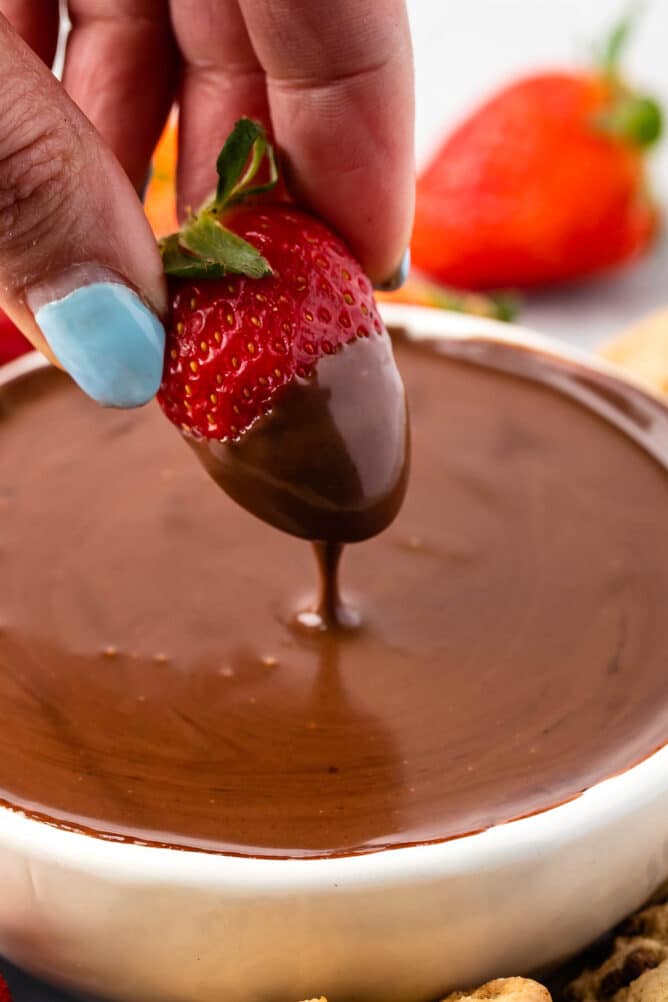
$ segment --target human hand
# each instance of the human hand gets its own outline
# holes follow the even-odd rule
[[[106,405],[133,406],[151,399],[160,381],[165,337],[159,320],[166,303],[161,261],[137,196],[169,107],[177,97],[180,105],[179,208],[198,204],[216,184],[211,167],[233,122],[244,113],[267,122],[284,154],[293,193],[340,231],[373,279],[380,283],[395,272],[409,239],[413,200],[413,120],[411,52],[404,0],[171,0],[69,0],[72,25],[61,86],[49,72],[58,33],[58,0],[0,0],[0,9],[33,49],[33,54],[0,17],[0,303],[38,347],[61,363],[88,393]]]

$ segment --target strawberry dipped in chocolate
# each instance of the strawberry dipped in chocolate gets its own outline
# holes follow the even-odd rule
[[[160,246],[171,293],[164,376],[158,399],[165,413],[180,430],[212,477],[232,498],[257,517],[295,536],[335,546],[371,537],[387,527],[400,509],[406,487],[408,456],[408,422],[404,389],[394,361],[391,343],[375,305],[370,282],[341,240],[316,218],[271,195],[277,180],[274,157],[261,126],[245,118],[237,123],[217,161],[219,185],[213,198]],[[264,184],[255,181],[261,169],[269,175]]]

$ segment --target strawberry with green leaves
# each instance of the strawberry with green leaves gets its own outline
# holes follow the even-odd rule
[[[370,282],[344,244],[321,221],[275,195],[277,180],[275,158],[261,126],[247,119],[239,120],[218,159],[218,187],[213,197],[175,233],[160,243],[164,265],[169,278],[170,306],[164,375],[158,399],[165,414],[180,430],[227,492],[278,527],[309,538],[362,538],[380,530],[397,512],[405,484],[407,422],[403,389],[393,359],[390,342],[375,304]],[[282,501],[274,496],[270,506],[263,505],[259,486],[251,502],[246,490],[241,498],[228,468],[233,456],[247,472],[252,451],[256,480],[282,484]],[[346,396],[346,415],[354,408],[358,420],[342,434],[331,434],[338,400]],[[304,501],[297,519],[281,508],[298,494]],[[353,527],[354,515],[371,502],[376,514]],[[276,434],[267,436],[281,410],[280,447]],[[345,379],[331,378],[336,369],[345,367]],[[285,409],[290,404],[294,428]],[[358,469],[364,463],[377,471]]]
[[[619,57],[630,26],[627,22],[614,33],[594,70],[578,72],[552,72],[533,75],[507,86],[465,121],[444,143],[418,178],[415,222],[411,246],[414,264],[437,280],[461,288],[531,287],[581,278],[633,259],[649,244],[657,230],[660,215],[648,187],[645,155],[661,134],[661,113],[655,101],[630,89],[619,73]]]

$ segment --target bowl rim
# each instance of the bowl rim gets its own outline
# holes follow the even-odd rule
[[[331,857],[264,858],[131,842],[70,829],[29,816],[20,810],[0,804],[0,848],[47,862],[56,862],[84,873],[129,884],[221,888],[242,893],[325,888],[342,884],[359,886],[410,883],[480,870],[481,861],[488,872],[544,855],[548,843],[557,843],[563,847],[618,822],[668,792],[668,742],[640,762],[585,789],[571,799],[535,813],[456,838]],[[380,310],[386,323],[411,328],[417,324],[423,336],[461,339],[482,338],[533,347],[558,359],[571,361],[638,387],[650,403],[661,399],[628,378],[622,370],[587,352],[521,326],[428,307],[383,303]],[[0,386],[51,364],[34,351],[0,367]]]

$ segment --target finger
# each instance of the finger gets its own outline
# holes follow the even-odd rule
[[[408,243],[412,221],[414,189],[412,53],[404,0],[239,0],[253,48],[267,74],[268,96],[274,134],[290,165],[293,191],[342,233],[373,279],[381,282],[396,268]]]
[[[52,65],[57,47],[59,24],[59,0],[40,0],[39,4],[31,0],[0,0],[0,14],[4,15],[15,30],[48,66]]]
[[[179,213],[182,217],[189,208],[198,206],[215,186],[215,165],[217,156],[234,122],[245,115],[269,124],[265,77],[253,50],[236,0],[172,0],[171,9],[173,28],[184,62],[180,101],[180,132],[178,173]]]
[[[67,47],[63,80],[67,91],[96,127],[118,158],[138,190],[143,185],[150,159],[174,96],[177,72],[177,59],[169,20],[167,0],[70,0],[68,7],[72,28]]]
[[[56,357],[85,391],[104,404],[130,407],[144,402],[155,393],[160,381],[165,334],[157,315],[166,308],[166,295],[160,257],[137,195],[117,160],[49,71],[0,17],[0,304],[36,346]]]

